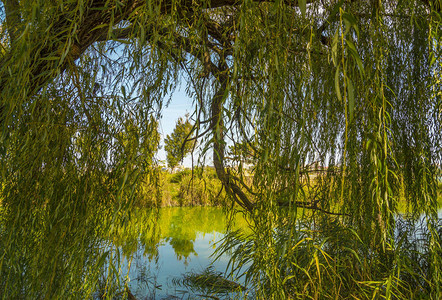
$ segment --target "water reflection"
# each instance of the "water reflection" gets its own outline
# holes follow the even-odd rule
[[[222,257],[214,263],[211,256],[216,246],[216,242],[221,239],[229,223],[226,215],[220,208],[195,207],[197,208],[163,208],[156,212],[145,210],[136,211],[129,217],[126,226],[115,231],[113,243],[121,249],[123,261],[122,274],[127,274],[130,288],[141,300],[147,297],[158,299],[168,298],[172,295],[181,297],[190,296],[189,291],[175,285],[172,281],[187,272],[199,272],[212,265],[215,270],[223,272],[227,268],[228,257]],[[247,223],[239,214],[232,222],[233,227],[247,229]]]
[[[122,274],[127,276],[128,286],[137,299],[173,299],[177,297],[181,299],[201,299],[191,289],[174,284],[177,278],[182,278],[183,274],[190,272],[200,273],[208,267],[212,265],[215,272],[224,272],[228,264],[228,256],[223,256],[213,264],[211,256],[216,246],[216,242],[222,238],[228,225],[227,218],[222,209],[198,207],[199,208],[162,208],[158,212],[146,210],[135,211],[129,218],[125,226],[117,230],[113,237],[113,244],[118,246],[122,254]],[[416,250],[420,249],[416,242],[416,238],[421,232],[409,226],[427,227],[421,224],[407,223],[398,216],[397,238],[403,243],[407,241],[416,244]],[[247,222],[238,214],[233,223],[233,229],[240,228],[247,232]],[[405,236],[401,229],[407,227],[409,235]],[[236,278],[231,278],[240,283]],[[440,217],[442,211],[438,211]]]

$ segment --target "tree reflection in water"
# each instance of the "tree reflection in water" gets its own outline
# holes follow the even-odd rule
[[[118,229],[113,236],[113,243],[120,249],[123,260],[122,275],[126,275],[133,293],[142,297],[157,295],[164,296],[177,293],[171,281],[190,271],[200,272],[213,263],[211,256],[215,247],[215,242],[222,238],[228,226],[229,222],[227,217],[221,208],[196,207],[194,208],[162,208],[157,211],[139,210],[133,213],[126,225]],[[240,216],[236,216],[230,224],[235,228],[247,228],[246,221]],[[227,257],[223,257],[220,261],[213,264],[217,270],[223,272],[227,265]]]

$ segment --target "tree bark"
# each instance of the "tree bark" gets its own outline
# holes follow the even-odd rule
[[[232,196],[236,203],[249,211],[253,211],[254,204],[250,201],[245,193],[241,189],[232,179],[230,175],[226,171],[224,164],[225,147],[224,134],[224,124],[222,114],[223,103],[227,93],[228,83],[228,79],[226,70],[218,70],[213,76],[219,78],[220,86],[212,98],[211,105],[211,124],[213,139],[213,162],[218,177],[225,187],[230,196]]]

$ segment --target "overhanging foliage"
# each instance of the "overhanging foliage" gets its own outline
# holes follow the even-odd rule
[[[155,118],[167,102],[165,98],[182,81],[187,82],[187,91],[194,100],[195,135],[213,152],[213,162],[218,176],[233,201],[255,216],[256,241],[253,253],[260,267],[255,274],[266,274],[272,288],[267,291],[271,296],[282,299],[294,291],[283,286],[291,275],[280,273],[278,256],[293,253],[286,260],[297,259],[295,252],[279,253],[277,248],[296,249],[299,244],[291,239],[297,221],[295,212],[285,219],[279,207],[288,207],[291,212],[302,206],[311,210],[310,221],[324,221],[321,239],[334,238],[338,229],[354,233],[363,244],[351,250],[378,263],[389,262],[376,272],[353,274],[345,280],[336,275],[347,296],[359,293],[390,295],[391,289],[378,287],[394,285],[397,295],[413,295],[417,291],[401,276],[401,251],[401,246],[395,234],[397,206],[403,200],[426,219],[429,269],[427,273],[412,271],[426,283],[419,288],[435,299],[442,293],[441,238],[437,226],[437,177],[442,162],[441,1],[236,1],[224,0],[202,1],[29,1],[5,0],[3,4],[0,67],[0,148],[2,195],[2,210],[0,268],[2,297],[52,298],[65,292],[76,298],[95,287],[80,284],[98,271],[82,267],[100,256],[99,231],[107,232],[98,214],[112,203],[118,210],[111,210],[115,220],[126,217],[139,177],[150,171],[158,137]],[[227,150],[228,143],[243,144],[248,154],[231,156]],[[253,183],[245,180],[244,156],[253,166]],[[318,254],[316,245],[306,244],[307,253]],[[54,228],[66,234],[55,240],[52,236]],[[57,275],[68,271],[77,274],[67,279]],[[81,241],[82,247],[72,247],[70,241]],[[274,227],[280,228],[285,233],[275,236]],[[55,255],[46,255],[45,248],[52,248]],[[329,297],[338,297],[342,291],[338,290]],[[341,253],[331,258],[336,264]],[[71,259],[64,254],[74,250]],[[20,280],[20,289],[13,281]]]

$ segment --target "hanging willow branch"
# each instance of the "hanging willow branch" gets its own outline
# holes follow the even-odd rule
[[[418,295],[436,299],[440,295],[442,273],[438,203],[442,157],[440,1],[420,0],[392,1],[258,1],[217,0],[205,1],[100,1],[5,1],[1,27],[0,80],[0,297],[8,299],[37,298],[90,298],[101,273],[112,275],[120,267],[104,264],[116,251],[103,252],[109,233],[125,220],[140,189],[140,181],[159,188],[153,160],[159,142],[157,119],[171,94],[181,81],[195,101],[196,141],[206,141],[205,150],[211,147],[216,174],[235,203],[251,213],[254,229],[250,239],[232,242],[247,262],[254,258],[250,279],[255,285],[258,299],[316,298],[412,298]],[[397,237],[398,212],[403,205],[415,211],[414,220],[426,219],[424,243],[415,248],[407,244],[408,236]],[[301,219],[299,208],[309,210]]]

